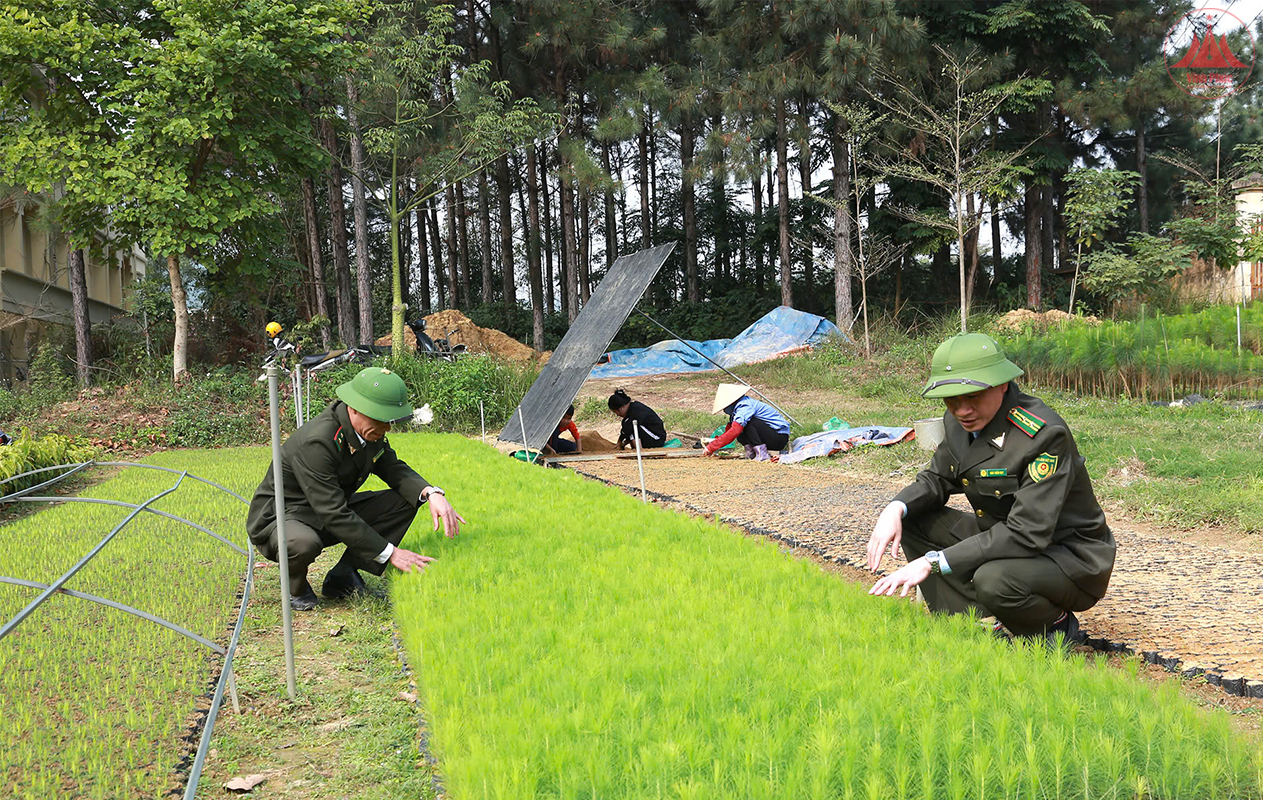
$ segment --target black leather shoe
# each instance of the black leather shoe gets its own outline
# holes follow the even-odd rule
[[[1049,646],[1057,646],[1059,633],[1061,636],[1061,646],[1070,651],[1075,645],[1082,643],[1086,638],[1081,632],[1077,618],[1074,613],[1067,611],[1063,618],[1046,629],[1046,636]]]
[[[356,570],[351,570],[347,572],[332,572],[327,575],[322,587],[322,593],[326,598],[335,599],[345,598],[354,595],[367,593],[366,585],[362,578]]]
[[[318,599],[314,591],[309,586],[307,590],[303,595],[292,596],[290,600],[292,609],[296,611],[310,611],[315,609],[318,603]]]

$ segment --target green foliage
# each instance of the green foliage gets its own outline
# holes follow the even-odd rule
[[[50,599],[0,645],[0,697],[22,699],[6,704],[0,719],[0,771],[6,775],[6,796],[14,799],[157,797],[167,792],[175,778],[172,772],[187,749],[187,721],[205,694],[215,661],[204,646],[154,624],[94,603],[66,596]],[[69,588],[106,597],[167,619],[221,644],[232,620],[246,560],[202,531],[143,512],[69,583]],[[46,583],[62,573],[124,517],[117,507],[70,503],[47,508],[5,526],[0,558],[0,574]],[[154,507],[189,519],[244,547],[245,504],[211,487],[187,479],[176,492],[157,502]],[[198,474],[248,496],[268,465],[266,450],[167,453],[150,461]],[[138,503],[173,485],[177,475],[133,468],[82,493],[86,496]],[[0,584],[0,618],[6,620],[36,596],[34,589]]]
[[[1192,247],[1181,242],[1136,232],[1128,239],[1129,254],[1112,244],[1089,255],[1085,260],[1084,272],[1081,278],[1084,287],[1115,307],[1129,298],[1143,301],[1164,300],[1170,293],[1167,280],[1181,272],[1189,266],[1193,251]]]
[[[13,480],[9,479],[24,472],[62,464],[83,462],[92,459],[95,455],[94,449],[69,437],[52,434],[36,438],[24,432],[11,444],[0,448],[0,481],[8,481],[0,485],[0,494],[12,493],[55,476],[55,471]]]
[[[430,405],[435,415],[433,425],[437,430],[478,433],[481,427],[479,404],[481,400],[488,429],[503,427],[537,375],[536,370],[482,355],[468,355],[451,362],[438,359],[422,359],[409,356],[375,362],[393,370],[405,380],[414,406]],[[312,384],[311,414],[335,398],[335,388],[355,375],[364,365],[348,365],[336,371],[324,373]]]
[[[1001,338],[1007,354],[1035,380],[1044,385],[1080,392],[1143,399],[1160,398],[1171,399],[1189,393],[1220,394],[1226,397],[1263,397],[1263,306],[1248,306],[1242,314],[1242,348],[1236,348],[1236,307],[1218,305],[1193,314],[1173,316],[1143,314],[1135,321],[1120,322],[1106,321],[1095,327],[1079,322],[1037,333],[1031,331]]]
[[[814,565],[698,518],[666,512],[573,474],[535,469],[458,438],[398,437],[399,451],[444,487],[471,525],[453,542],[419,529],[405,543],[439,558],[424,574],[397,579],[393,588],[399,626],[419,677],[447,792],[466,800],[500,797],[810,797],[1103,797],[1122,786],[1147,786],[1154,797],[1249,797],[1260,791],[1260,752],[1254,738],[1237,734],[1227,718],[1198,711],[1171,681],[1157,688],[1135,676],[1050,652],[999,642],[966,618],[930,616],[908,603],[875,599]]]

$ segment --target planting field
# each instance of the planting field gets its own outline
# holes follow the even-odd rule
[[[795,798],[828,797],[910,798],[1065,797],[1257,798],[1263,790],[1263,759],[1258,742],[1235,733],[1226,719],[1194,709],[1170,684],[1155,691],[1124,673],[997,641],[964,618],[931,618],[909,603],[879,600],[773,547],[702,520],[651,508],[606,486],[507,459],[476,443],[451,437],[413,436],[391,439],[400,453],[445,490],[471,524],[457,541],[426,542],[426,552],[440,558],[424,575],[395,582],[396,611],[432,723],[431,742],[452,798]]]
[[[60,595],[50,598],[0,644],[0,772],[4,796],[34,800],[67,797],[104,798],[154,798],[172,786],[180,757],[189,749],[195,701],[207,692],[220,659],[206,647],[153,623],[82,599]],[[98,595],[172,621],[208,639],[225,644],[246,563],[243,555],[200,530],[143,511],[64,587]],[[0,526],[0,575],[48,584],[73,565],[130,512],[127,508],[65,502]],[[258,448],[168,452],[149,459],[149,463],[187,470],[248,497],[267,463],[267,451]],[[181,487],[151,507],[192,520],[244,548],[245,504],[203,483],[186,478]],[[141,503],[177,482],[178,474],[130,468],[80,495]],[[0,622],[6,621],[38,595],[37,589],[0,584]]]

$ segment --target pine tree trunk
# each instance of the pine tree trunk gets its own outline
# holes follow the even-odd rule
[[[546,270],[544,280],[545,300],[548,315],[555,313],[556,307],[554,285],[554,277],[551,206],[547,164],[548,164],[547,145],[541,145],[541,153],[539,157],[540,187],[543,211],[541,222],[543,229],[545,262]]]
[[[325,287],[321,248],[315,197],[314,183],[310,176],[305,176],[302,180],[302,186],[307,237],[310,250],[310,263],[317,315],[329,320],[327,291]],[[320,324],[321,345],[327,350],[331,348],[332,338],[328,322]]]
[[[456,218],[457,210],[453,185],[449,184],[445,189],[446,213],[446,237],[448,280],[447,284],[450,307],[457,309],[461,308],[463,303],[468,303],[468,296],[461,293],[458,287],[460,281],[459,272],[459,255],[456,230]]]
[[[404,308],[404,316],[405,322],[413,310],[411,278],[412,250],[412,231],[410,223],[410,214],[401,214],[399,221],[399,270],[400,300]],[[411,199],[412,193],[409,179],[401,178],[399,182],[398,197],[398,209],[406,208]]]
[[[461,295],[466,305],[471,308],[475,306],[474,297],[471,286],[470,263],[470,256],[468,242],[468,218],[463,181],[457,181],[454,186],[456,201],[456,222],[460,269]]]
[[[172,254],[167,257],[167,264],[174,315],[174,334],[172,355],[173,379],[176,383],[182,382],[187,376],[188,315],[187,300],[179,267],[179,255]]]
[[[1139,177],[1137,189],[1137,201],[1140,232],[1149,233],[1149,216],[1147,182],[1146,132],[1144,119],[1141,115],[1137,120],[1136,127],[1136,148],[1137,170]]]
[[[537,352],[544,351],[544,296],[540,264],[539,207],[536,148],[533,144],[527,147],[527,180],[528,214],[526,219],[528,248],[528,277],[530,289],[533,323],[532,343]]]
[[[793,295],[789,237],[789,198],[787,170],[787,137],[784,99],[778,96],[775,101],[777,136],[776,142],[777,156],[776,174],[778,202],[779,252],[781,301],[782,305],[793,307]]]
[[[76,348],[76,374],[80,388],[87,388],[91,380],[91,369],[93,358],[91,336],[91,324],[88,305],[88,295],[85,270],[85,255],[83,249],[73,249],[69,255],[68,274],[72,300],[72,314]]]
[[[1054,186],[1050,175],[1050,183],[1042,187],[1041,196],[1041,214],[1042,218],[1041,231],[1041,263],[1046,270],[1056,270],[1055,251],[1055,218],[1053,197],[1054,193]]]
[[[850,200],[851,188],[851,172],[849,143],[846,137],[848,123],[840,116],[835,116],[831,140],[833,169],[834,219],[835,312],[837,326],[844,332],[849,334],[852,328],[853,310],[851,279],[854,269],[851,241],[854,221],[852,217]]]
[[[417,242],[419,286],[421,294],[421,312],[422,316],[431,314],[432,308],[430,281],[430,269],[429,248],[427,230],[427,210],[428,200],[417,205],[415,209],[415,215],[417,231]],[[421,192],[427,191],[427,187],[422,187]]]
[[[992,260],[992,275],[989,286],[999,279],[1002,262],[1002,236],[999,209],[1000,200],[997,198],[992,200],[990,217],[992,246],[993,253]]]
[[[611,164],[610,147],[606,142],[601,149],[603,167],[611,182],[603,189],[604,210],[605,258],[606,274],[616,258],[618,249],[615,213],[615,203],[612,188],[614,178]]]
[[[562,210],[562,224],[565,290],[564,294],[569,322],[573,323],[579,312],[577,255],[575,243],[575,221],[573,191],[564,169],[559,176]]]
[[[445,270],[443,258],[443,240],[440,234],[438,222],[438,194],[436,193],[429,199],[429,207],[428,218],[431,248],[433,251],[435,288],[438,302],[436,307],[441,308],[448,307],[447,297],[445,287]]]
[[[752,184],[753,210],[752,228],[749,237],[751,246],[753,250],[753,259],[754,275],[758,291],[761,292],[763,287],[764,255],[764,250],[759,239],[759,230],[763,212],[761,169],[756,167],[753,171]]]
[[[686,299],[691,304],[699,303],[701,299],[698,271],[697,246],[696,199],[693,173],[694,141],[694,133],[690,122],[686,121],[679,130],[682,175],[681,180],[681,203],[683,219],[685,244],[684,259],[685,263]]]
[[[657,137],[651,127],[649,137],[649,161],[650,191],[649,198],[650,230],[649,235],[650,241],[657,241],[657,232],[659,228],[659,209],[657,187],[657,168],[658,164],[657,155]]]
[[[800,229],[805,240],[804,245],[803,259],[805,290],[804,302],[811,303],[813,296],[814,268],[814,247],[812,243],[812,232],[808,220],[809,213],[808,196],[812,192],[811,161],[810,141],[800,142],[799,161],[800,180],[802,189],[802,224]],[[806,113],[806,103],[803,107],[804,116]]]
[[[1039,199],[1041,191],[1032,178],[1026,185],[1024,214],[1025,222],[1024,239],[1027,297],[1027,306],[1037,311],[1042,307],[1041,243],[1041,217]]]
[[[590,196],[586,188],[579,190],[579,235],[580,296],[582,304],[586,305],[590,298],[591,292],[591,273]]]
[[[320,125],[324,147],[330,153],[330,164],[327,174],[327,182],[331,243],[338,294],[338,337],[345,348],[358,342],[353,304],[348,247],[346,232],[343,181],[338,145],[332,123],[328,118],[321,118]]]
[[[638,171],[640,206],[641,249],[647,249],[651,247],[650,217],[650,194],[648,152],[648,116],[646,115],[638,134]]]
[[[359,100],[358,88],[349,75],[346,80],[348,99],[346,110],[351,134],[351,148],[353,200],[360,341],[365,344],[371,344],[374,339],[368,233],[366,192],[362,178],[365,170],[365,157],[362,137],[357,115],[357,108]]]
[[[502,282],[502,300],[506,326],[510,323],[517,304],[513,249],[510,174],[507,155],[503,155],[496,161],[496,178],[500,223],[500,247]]]
[[[480,234],[482,287],[481,292],[482,303],[486,303],[492,300],[494,290],[492,284],[493,276],[489,202],[486,169],[478,171],[479,230]]]

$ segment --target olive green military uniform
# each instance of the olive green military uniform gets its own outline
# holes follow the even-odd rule
[[[944,574],[933,573],[920,585],[930,609],[958,613],[975,606],[982,615],[992,614],[1016,635],[1042,635],[1063,613],[1089,609],[1105,594],[1114,563],[1116,546],[1067,423],[1041,400],[1022,392],[1012,378],[1021,374],[990,338],[972,333],[947,341],[935,355],[935,371],[923,394],[934,397],[950,397],[1009,382],[998,412],[976,436],[965,430],[949,412],[944,415],[945,436],[927,468],[894,499],[907,505],[901,545],[909,562],[937,550],[945,563]],[[950,495],[963,493],[973,510],[969,513],[944,507]]]
[[[344,401],[332,402],[285,441],[281,449],[291,596],[297,597],[311,591],[306,578],[308,567],[324,548],[341,543],[347,546],[344,555],[329,575],[361,569],[380,576],[386,564],[376,562],[389,543],[398,546],[418,511],[421,493],[429,484],[397,456],[386,440],[362,442],[351,425]],[[278,560],[276,533],[273,472],[271,466],[252,499],[246,526],[251,540],[269,560]],[[380,477],[391,489],[380,491],[356,492],[371,474]]]

